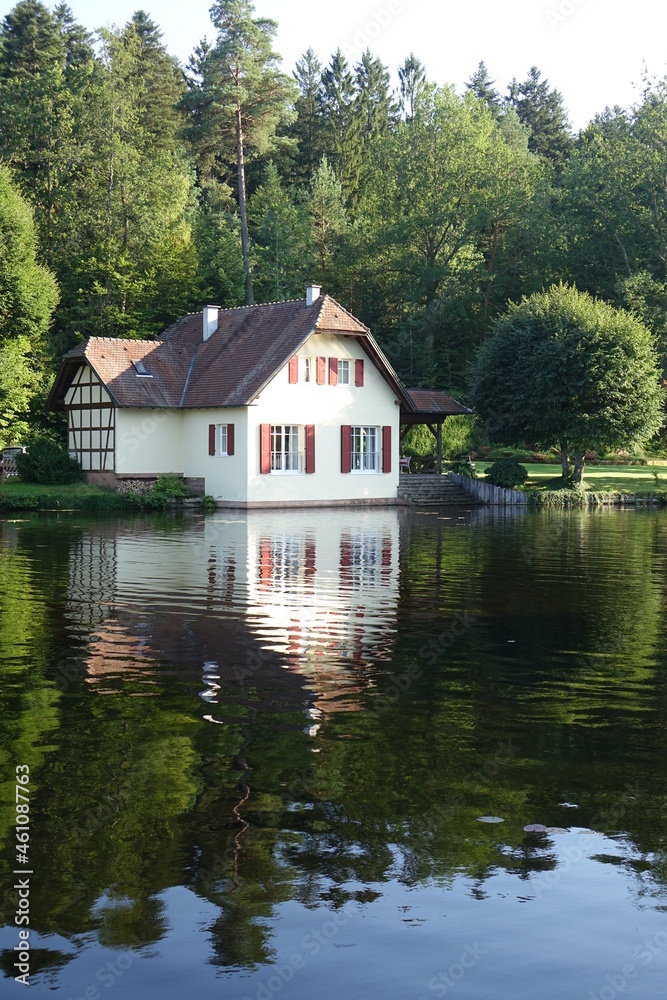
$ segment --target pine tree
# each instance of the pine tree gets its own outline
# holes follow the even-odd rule
[[[551,163],[558,173],[563,169],[571,151],[572,143],[569,124],[560,91],[550,89],[547,80],[541,80],[541,71],[533,66],[530,70],[527,78],[521,85],[514,79],[510,85],[507,104],[515,109],[521,122],[530,128],[529,148]]]
[[[356,113],[361,119],[361,130],[362,140],[366,149],[374,139],[386,133],[396,121],[398,109],[394,101],[390,86],[390,74],[379,58],[374,58],[368,49],[355,68],[356,98]]]
[[[298,145],[298,151],[296,155],[296,173],[298,178],[310,182],[321,159],[322,150],[320,107],[322,80],[322,67],[312,48],[308,49],[297,63],[293,76],[299,88],[299,95],[295,104],[296,118],[287,133],[295,139]]]
[[[339,48],[322,76],[322,89],[320,101],[323,145],[328,164],[335,173],[348,203],[354,203],[357,197],[362,158],[361,139],[361,121],[356,112],[356,90],[354,78],[349,69],[347,61]]]
[[[320,270],[320,277],[323,281],[328,275],[329,269],[339,242],[347,227],[347,219],[342,186],[335,173],[328,163],[324,156],[313,178],[306,200],[306,205],[311,224],[311,237]]]
[[[466,89],[472,92],[477,99],[484,102],[494,114],[497,118],[501,113],[501,101],[500,96],[495,87],[495,81],[491,80],[486,66],[484,61],[480,61],[477,69],[470,79],[466,84]]]
[[[254,5],[248,0],[217,0],[211,9],[211,16],[218,33],[215,47],[207,52],[201,47],[198,57],[201,81],[192,80],[185,106],[192,116],[188,136],[195,147],[200,166],[205,166],[224,182],[235,172],[241,225],[242,251],[246,278],[246,299],[249,305],[254,301],[247,209],[246,160],[269,155],[277,148],[277,128],[289,120],[289,108],[295,89],[292,81],[278,69],[280,59],[271,46],[278,25],[272,20],[253,17]]]
[[[414,118],[417,102],[426,85],[426,75],[425,68],[412,52],[406,59],[402,67],[399,67],[398,72],[400,88],[400,99],[401,109],[406,120],[411,122]]]

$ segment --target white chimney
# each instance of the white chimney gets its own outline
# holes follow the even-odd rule
[[[307,307],[311,307],[314,303],[320,296],[321,290],[321,286],[312,285],[307,287],[306,292],[306,301]]]
[[[203,308],[203,341],[206,342],[216,331],[218,327],[218,321],[219,307],[217,306],[208,305]]]

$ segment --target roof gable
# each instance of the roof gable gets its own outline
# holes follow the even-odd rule
[[[90,364],[119,407],[186,408],[238,407],[248,405],[314,333],[331,333],[357,337],[369,356],[404,404],[411,408],[409,397],[367,327],[329,296],[324,295],[309,307],[304,299],[218,311],[218,328],[207,341],[203,341],[203,316],[201,312],[185,316],[170,327],[155,342],[105,338],[89,338],[65,355],[47,405],[53,407],[62,406],[64,394],[78,365],[84,361]],[[142,361],[151,378],[138,375],[134,361]]]

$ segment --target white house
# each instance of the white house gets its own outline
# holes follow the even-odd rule
[[[316,286],[310,286],[305,299],[224,310],[211,306],[181,319],[154,341],[91,337],[65,355],[47,405],[67,411],[70,453],[79,461],[88,481],[111,486],[124,479],[154,478],[168,472],[193,480],[221,506],[243,507],[397,502],[401,413],[412,423],[470,411],[440,392],[439,417],[421,407],[418,393],[406,391],[367,327]]]

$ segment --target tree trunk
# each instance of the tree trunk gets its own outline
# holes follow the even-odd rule
[[[242,249],[246,280],[246,301],[248,305],[254,304],[254,297],[251,264],[250,260],[246,198],[246,191],[244,157],[243,138],[241,115],[241,109],[237,107],[236,112],[237,165],[239,202],[242,236]]]
[[[583,483],[583,477],[585,462],[585,455],[582,451],[575,454],[575,460],[574,479],[575,483],[579,484]]]
[[[567,443],[562,440],[560,448],[562,468],[562,476],[564,480],[569,479],[570,473],[570,465],[568,455]]]

